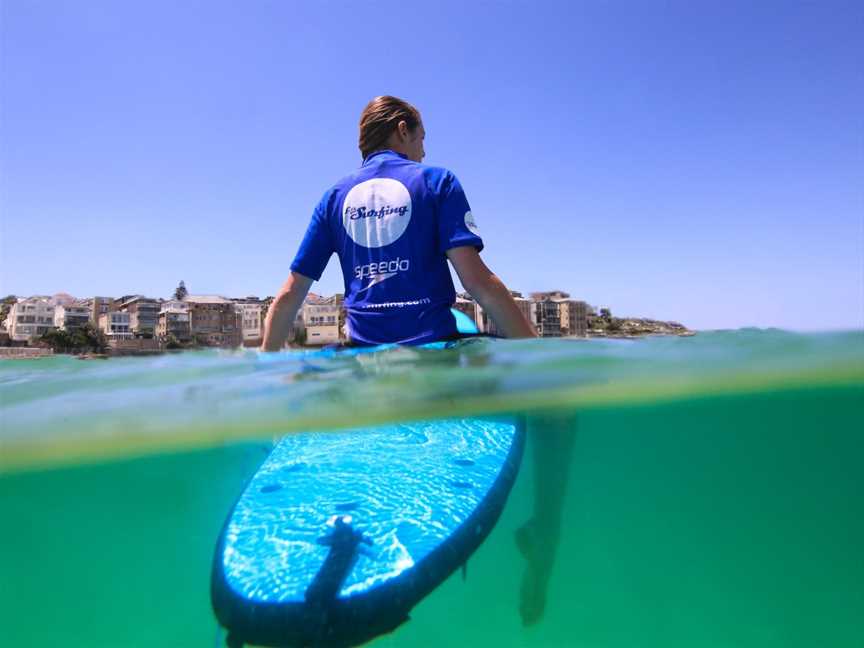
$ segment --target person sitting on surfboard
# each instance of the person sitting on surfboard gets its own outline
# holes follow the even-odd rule
[[[374,98],[361,113],[359,146],[363,161],[361,167],[330,187],[316,207],[288,277],[270,307],[265,324],[263,350],[273,351],[283,347],[295,317],[313,281],[319,279],[334,251],[338,255],[344,279],[348,337],[354,345],[375,345],[384,343],[419,344],[458,337],[455,319],[450,309],[457,298],[447,261],[454,267],[463,286],[487,312],[505,337],[531,337],[537,334],[521,312],[505,285],[486,265],[478,254],[484,246],[460,181],[448,169],[423,165],[425,132],[419,111],[408,103],[391,95]]]
[[[262,350],[275,352],[283,347],[297,313],[313,281],[319,279],[334,251],[338,255],[344,279],[348,336],[354,345],[375,345],[385,343],[418,344],[460,337],[451,309],[456,296],[447,261],[452,264],[463,286],[491,317],[505,337],[536,337],[536,331],[523,315],[503,282],[489,269],[479,255],[484,245],[461,184],[451,170],[423,165],[425,129],[418,109],[393,95],[374,98],[362,112],[359,125],[359,147],[363,161],[361,167],[330,187],[312,213],[312,218],[287,278],[267,312]],[[535,435],[529,421],[529,432],[535,440],[537,471],[535,516],[517,532],[517,544],[528,564],[522,584],[520,611],[525,625],[535,623],[542,616],[546,590],[558,541],[561,510],[572,434],[550,435],[548,428]]]

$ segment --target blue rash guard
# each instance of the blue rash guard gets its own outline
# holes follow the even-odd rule
[[[419,344],[457,336],[456,321],[449,308],[455,301],[455,291],[445,253],[452,248],[471,245],[482,251],[483,245],[462,188],[455,175],[445,169],[421,165],[389,149],[371,154],[356,172],[341,180],[325,193],[316,210],[290,269],[318,281],[333,251],[338,254],[344,279],[348,330],[352,342],[371,345],[385,343]]]

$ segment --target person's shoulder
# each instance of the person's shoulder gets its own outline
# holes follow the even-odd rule
[[[448,168],[439,166],[434,166],[417,163],[418,171],[422,176],[427,187],[434,192],[438,192],[449,185],[458,184],[458,180],[454,172]]]
[[[343,176],[329,186],[323,194],[319,203],[320,206],[326,208],[330,207],[335,199],[348,191],[362,180],[360,173],[361,169],[357,169],[348,174]]]

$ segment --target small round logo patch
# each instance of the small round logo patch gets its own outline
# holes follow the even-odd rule
[[[471,211],[467,211],[464,218],[465,224],[468,229],[474,234],[479,235],[479,229],[477,226]]]
[[[389,178],[374,178],[355,185],[348,193],[343,204],[343,226],[350,237],[356,244],[369,248],[378,248],[391,244],[400,238],[407,228],[411,218],[412,202],[410,194],[405,186],[397,180]]]

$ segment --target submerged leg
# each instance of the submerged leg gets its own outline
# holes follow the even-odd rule
[[[528,416],[528,432],[533,448],[534,492],[534,510],[532,518],[517,530],[515,539],[518,549],[527,562],[521,585],[520,598],[520,613],[524,626],[533,625],[541,619],[545,608],[546,593],[559,542],[563,504],[569,474],[576,429],[576,415],[572,412],[546,412]]]

